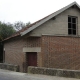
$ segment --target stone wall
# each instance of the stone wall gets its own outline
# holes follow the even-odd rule
[[[0,63],[0,69],[4,69],[13,71],[18,72],[19,72],[19,66],[17,65],[8,64],[4,63]]]
[[[28,69],[28,73],[37,74],[41,74],[54,76],[67,77],[75,78],[79,78],[80,80],[80,70],[73,70],[61,69],[51,68],[39,67],[35,67],[29,66]]]

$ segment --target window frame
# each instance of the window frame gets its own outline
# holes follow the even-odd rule
[[[76,36],[78,32],[77,30],[79,29],[77,29],[78,27],[77,28],[78,22],[78,17],[76,16],[72,16],[68,15],[68,30],[68,35],[72,35]],[[70,23],[69,21],[69,16],[71,19]],[[74,26],[72,26],[73,25],[75,25],[75,28],[74,30]],[[69,30],[71,30],[71,32],[69,32]],[[74,17],[75,20],[73,20]],[[71,29],[70,26],[69,25],[71,25],[71,27]],[[73,32],[74,31],[76,32]]]

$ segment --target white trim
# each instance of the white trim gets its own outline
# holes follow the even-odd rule
[[[41,52],[41,47],[34,47],[30,48],[28,47],[24,47],[23,50],[23,52]]]
[[[65,36],[70,37],[80,37],[80,35],[70,35],[58,34],[42,34],[42,36],[57,36],[61,37]]]
[[[28,36],[33,37],[41,37],[41,34],[31,34]]]
[[[78,5],[77,6],[80,10],[80,6],[75,2],[74,2],[69,5],[57,11],[44,19],[34,25],[27,30],[25,30],[25,31],[20,33],[21,35],[22,36],[33,30],[39,26],[47,21],[52,18],[59,14],[65,10],[69,8],[74,5]]]

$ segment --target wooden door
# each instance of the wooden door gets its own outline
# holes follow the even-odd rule
[[[37,52],[28,52],[27,55],[28,62],[28,66],[37,66]]]

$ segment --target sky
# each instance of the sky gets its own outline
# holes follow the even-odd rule
[[[7,22],[14,23],[18,21],[21,21],[25,23],[29,22],[34,23],[36,21],[41,19],[54,12],[68,5],[73,2],[75,1],[73,0],[0,0],[0,21],[7,23]],[[75,0],[79,5],[80,5],[80,0]]]

